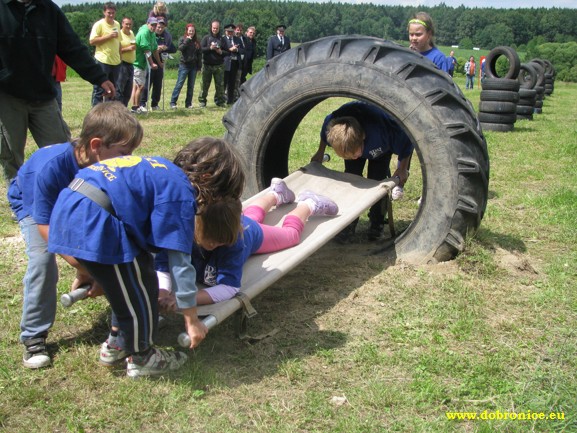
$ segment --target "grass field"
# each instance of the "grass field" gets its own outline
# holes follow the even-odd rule
[[[532,121],[518,121],[512,133],[486,132],[491,164],[490,200],[479,232],[468,240],[466,251],[453,261],[432,266],[412,266],[389,263],[381,257],[366,254],[372,247],[363,241],[347,246],[328,244],[270,288],[253,303],[260,314],[250,322],[251,334],[275,334],[251,345],[236,338],[236,320],[232,319],[212,330],[181,372],[163,379],[134,381],[126,377],[124,369],[108,370],[97,363],[98,348],[107,335],[108,307],[104,298],[81,302],[67,310],[60,307],[49,340],[54,367],[35,372],[21,367],[22,345],[18,343],[22,288],[26,259],[17,224],[10,221],[10,212],[5,199],[0,204],[0,430],[7,432],[309,432],[577,432],[577,292],[577,85],[556,82],[554,94],[544,101],[543,112]],[[224,134],[221,119],[226,110],[210,108],[157,112],[139,117],[146,134],[137,154],[173,156],[176,150],[196,136]],[[342,102],[332,98],[308,114],[299,127],[291,148],[291,168],[307,163],[318,142],[318,128],[326,111]],[[83,116],[89,108],[91,86],[75,77],[64,84],[64,115],[74,135],[79,133]],[[172,347],[182,326],[176,317],[159,334],[159,346]],[[410,214],[421,185],[413,170],[407,199],[396,205]],[[62,261],[59,294],[68,291],[73,272]],[[477,108],[479,89],[465,93]],[[170,73],[165,90],[169,95],[176,77]],[[342,163],[334,157],[330,165],[338,169]],[[35,146],[31,138],[27,150],[32,153]],[[479,419],[451,420],[475,416]]]

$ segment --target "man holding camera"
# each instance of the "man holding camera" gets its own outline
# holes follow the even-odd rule
[[[203,56],[202,85],[202,90],[198,98],[200,108],[206,107],[208,91],[209,90],[211,81],[214,76],[215,88],[215,104],[220,107],[225,107],[224,84],[224,57],[225,51],[223,47],[226,43],[221,36],[220,31],[220,22],[216,20],[211,23],[211,32],[202,38],[200,45]]]

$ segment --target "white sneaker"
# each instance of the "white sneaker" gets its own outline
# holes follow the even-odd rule
[[[125,351],[120,348],[108,345],[108,339],[106,342],[102,343],[100,353],[99,360],[101,364],[106,366],[111,367],[118,362],[125,359],[129,355]]]
[[[146,107],[141,106],[135,111],[138,113],[147,113],[148,111]]]
[[[398,185],[394,187],[392,191],[392,200],[399,200],[403,198],[404,194],[404,189],[402,186],[398,186]]]

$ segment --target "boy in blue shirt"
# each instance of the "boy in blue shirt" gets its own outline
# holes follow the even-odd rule
[[[163,157],[147,157],[127,156],[102,161],[78,172],[74,184],[62,191],[52,213],[49,251],[60,254],[72,265],[78,269],[80,284],[93,281],[103,289],[118,323],[118,332],[110,349],[118,351],[118,358],[128,356],[127,373],[129,377],[157,375],[180,368],[188,359],[183,352],[171,352],[155,348],[154,340],[158,324],[158,280],[155,272],[152,253],[166,251],[172,283],[175,288],[178,306],[182,311],[192,348],[197,346],[206,336],[207,328],[197,317],[196,302],[196,274],[191,262],[195,215],[205,205],[229,196],[236,199],[241,196],[244,180],[240,159],[226,141],[205,137],[192,142],[179,152],[173,163]],[[97,192],[98,198],[86,193],[83,188]],[[111,346],[110,336],[106,345]]]
[[[20,339],[25,346],[23,361],[25,367],[34,369],[49,366],[51,361],[46,349],[46,340],[48,333],[54,322],[56,313],[58,271],[55,256],[47,251],[47,241],[50,217],[59,194],[72,180],[80,169],[101,160],[117,156],[130,154],[142,142],[143,130],[139,123],[122,104],[115,102],[97,105],[85,117],[78,142],[58,144],[38,149],[19,170],[16,177],[11,181],[8,192],[8,198],[11,207],[17,218],[26,246],[28,264],[24,280],[24,292]],[[78,288],[79,282],[75,281],[72,288]]]
[[[368,167],[367,178],[375,180],[382,180],[391,177],[390,168],[390,163],[393,152],[398,156],[398,165],[394,175],[399,177],[399,185],[403,186],[408,178],[408,166],[413,149],[413,145],[409,137],[394,119],[381,109],[369,104],[357,100],[343,105],[325,118],[320,134],[320,143],[317,151],[311,160],[321,162],[327,145],[332,147],[336,154],[345,160],[345,172],[361,176],[368,160]],[[383,199],[371,207],[369,213],[370,225],[368,235],[369,240],[376,240],[381,236],[384,228],[385,218],[383,210],[384,203]],[[348,243],[355,230],[358,219],[336,236],[336,240],[341,243]]]

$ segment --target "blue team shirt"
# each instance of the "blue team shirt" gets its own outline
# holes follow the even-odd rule
[[[19,221],[26,217],[31,216],[37,224],[48,225],[52,211],[59,194],[72,180],[80,169],[74,154],[74,145],[70,143],[62,143],[41,148],[34,152],[26,162],[19,170],[16,177],[11,181],[8,191],[8,200],[13,211]]]
[[[432,61],[437,67],[445,72],[449,73],[450,67],[450,61],[438,48],[434,47],[429,50],[420,53],[425,57]]]
[[[230,246],[222,246],[210,251],[205,250],[195,244],[193,250],[192,259],[197,275],[197,282],[203,283],[209,286],[213,286],[222,284],[238,288],[241,288],[242,272],[243,266],[251,255],[255,253],[260,247],[263,241],[263,232],[259,224],[255,221],[243,215],[242,218],[243,232],[234,245]]]
[[[324,121],[320,134],[321,140],[328,144],[326,130],[331,119],[348,116],[353,117],[358,120],[365,133],[365,138],[363,152],[361,158],[370,160],[379,159],[390,153],[398,155],[399,161],[411,155],[413,148],[410,138],[393,118],[381,109],[369,104],[358,101],[352,101],[342,106],[327,116]]]
[[[116,216],[111,214],[89,198],[68,188],[64,189],[59,196],[50,219],[49,251],[103,264],[117,264],[130,262],[143,251],[156,252],[164,248],[190,254],[194,237],[194,218],[196,211],[195,193],[185,173],[167,159],[160,157],[141,157],[132,155],[105,160],[79,171],[76,176],[104,191],[111,200]]]

